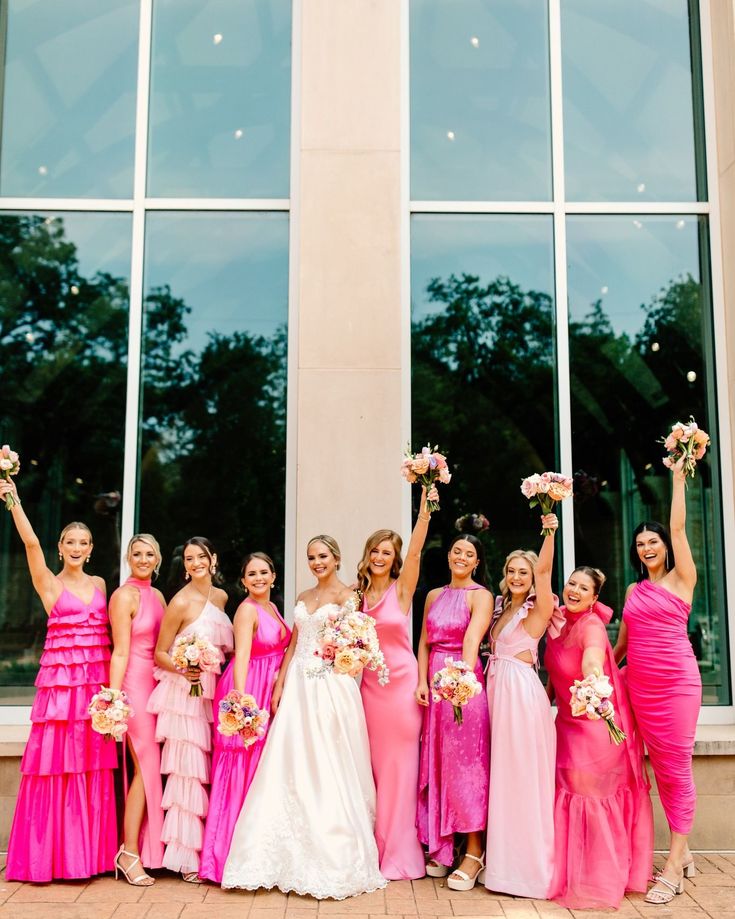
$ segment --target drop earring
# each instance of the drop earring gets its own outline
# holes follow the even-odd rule
[[[665,570],[668,571],[669,569],[668,549],[667,548],[665,555]]]
[[[59,560],[63,560],[63,557],[61,553],[60,552],[58,556]]]
[[[187,571],[184,576],[184,580],[188,582],[191,578],[191,576]]]

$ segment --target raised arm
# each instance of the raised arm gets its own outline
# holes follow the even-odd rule
[[[493,596],[488,590],[474,590],[470,595],[470,603],[471,617],[463,639],[463,660],[473,669],[478,659],[479,647],[490,626],[493,603]]]
[[[138,590],[130,586],[123,586],[115,590],[110,600],[109,609],[109,617],[112,633],[113,649],[111,655],[109,685],[111,689],[121,689],[128,664],[132,626],[132,619],[139,605],[140,597]]]
[[[253,637],[258,624],[258,613],[254,605],[246,600],[238,608],[233,621],[235,652],[235,661],[233,669],[233,686],[236,691],[244,694],[251,654]]]
[[[697,571],[686,534],[686,481],[683,470],[683,457],[672,467],[672,496],[670,516],[670,534],[675,557],[675,564],[674,571],[677,580],[690,599],[697,581]]]
[[[430,517],[430,512],[427,506],[427,489],[423,486],[421,490],[420,510],[412,532],[403,566],[399,575],[396,588],[401,610],[407,615],[418,582],[420,571],[421,556],[428,532]],[[436,486],[432,486],[432,492],[436,493]],[[438,493],[431,496],[438,498]]]
[[[540,637],[545,631],[554,611],[555,604],[551,580],[553,566],[555,534],[558,527],[558,520],[555,514],[542,515],[541,521],[544,528],[553,530],[551,534],[544,537],[534,575],[536,598],[535,603],[523,625],[533,637]]]

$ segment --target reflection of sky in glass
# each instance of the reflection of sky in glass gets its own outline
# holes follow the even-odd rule
[[[0,159],[0,189],[4,195],[129,197],[132,192],[134,130],[138,27],[138,0],[104,0],[103,4],[80,0],[8,0],[7,9],[6,67],[2,119],[2,155]]]
[[[690,201],[696,197],[688,0],[616,0],[615,4],[583,0],[563,0],[562,23],[566,188],[569,200],[649,200]]]
[[[549,76],[546,0],[451,0],[411,0],[411,194],[414,199],[440,200],[548,200],[551,193]]]
[[[289,186],[291,0],[155,0],[151,76],[149,164],[149,194],[161,196],[260,197],[288,197]]]
[[[145,290],[168,284],[174,297],[182,298],[193,311],[184,318],[189,334],[178,350],[193,349],[197,354],[205,347],[209,331],[228,335],[237,330],[269,337],[286,321],[288,301],[288,216],[281,213],[184,213],[157,212],[147,216],[145,258]]]
[[[131,254],[131,215],[127,213],[89,213],[68,212],[47,215],[49,217],[63,222],[65,237],[75,244],[80,273],[83,277],[90,279],[98,272],[108,273],[117,278],[124,278],[126,285],[129,281]]]
[[[444,304],[429,302],[426,292],[427,283],[435,277],[446,279],[452,272],[459,277],[464,273],[479,276],[481,283],[487,283],[499,276],[505,276],[525,290],[536,290],[553,296],[553,253],[551,216],[447,215],[422,215],[412,217],[412,314],[414,321],[444,308]]]

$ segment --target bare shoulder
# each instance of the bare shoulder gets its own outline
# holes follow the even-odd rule
[[[296,603],[301,602],[306,604],[315,594],[315,590],[313,588],[309,588],[299,594]]]
[[[624,597],[624,603],[628,600],[635,587],[637,586],[637,582],[632,582],[627,586]]]
[[[441,592],[443,588],[438,587],[429,591],[426,597],[425,604],[425,608],[428,609],[435,601]]]
[[[234,619],[233,621],[246,623],[251,622],[256,622],[258,618],[258,612],[256,607],[250,600],[246,598],[239,605],[235,613]]]
[[[216,606],[224,610],[229,598],[225,590],[216,586],[212,592],[212,599]]]
[[[167,604],[164,596],[160,589],[156,588],[153,588],[153,592],[159,601],[162,607],[165,609]]]
[[[138,590],[133,586],[129,584],[123,584],[114,590],[110,597],[110,605],[112,606],[113,602],[117,605],[132,607],[137,606],[139,595]]]
[[[168,610],[173,613],[179,614],[183,614],[189,606],[190,600],[188,591],[185,586],[174,595],[168,605]]]
[[[343,605],[344,604],[353,599],[358,604],[358,598],[356,594],[353,589],[349,587],[345,587],[338,596],[338,603]]]
[[[106,583],[102,577],[98,576],[92,576],[92,580],[95,585],[103,594],[103,595],[107,596],[107,590]]]

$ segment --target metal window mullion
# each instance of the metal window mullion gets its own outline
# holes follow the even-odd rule
[[[184,210],[213,211],[288,211],[290,207],[290,202],[288,198],[263,199],[250,198],[169,198],[145,198],[143,203],[146,210],[167,211]]]
[[[683,214],[706,215],[710,212],[709,202],[694,202],[672,201],[661,202],[641,201],[622,201],[618,202],[602,201],[563,201],[564,209],[567,214],[583,214],[606,215],[614,214],[631,215],[679,215]],[[553,214],[558,201],[555,199],[551,201],[473,201],[459,200],[431,201],[419,200],[410,202],[410,212],[417,213],[508,214]]]
[[[133,199],[62,198],[36,197],[1,197],[0,202],[0,210],[7,211],[42,212],[81,211],[98,212],[131,212],[133,208]]]
[[[410,199],[410,17],[409,0],[402,0],[400,11],[400,172],[399,180],[400,190],[400,220],[399,224],[400,254],[400,297],[401,319],[400,367],[401,449],[411,442],[412,424],[411,275],[411,221],[412,203]],[[400,521],[406,544],[412,528],[412,510],[410,489],[405,489],[401,506]],[[409,616],[409,632],[413,639],[412,621]]]

